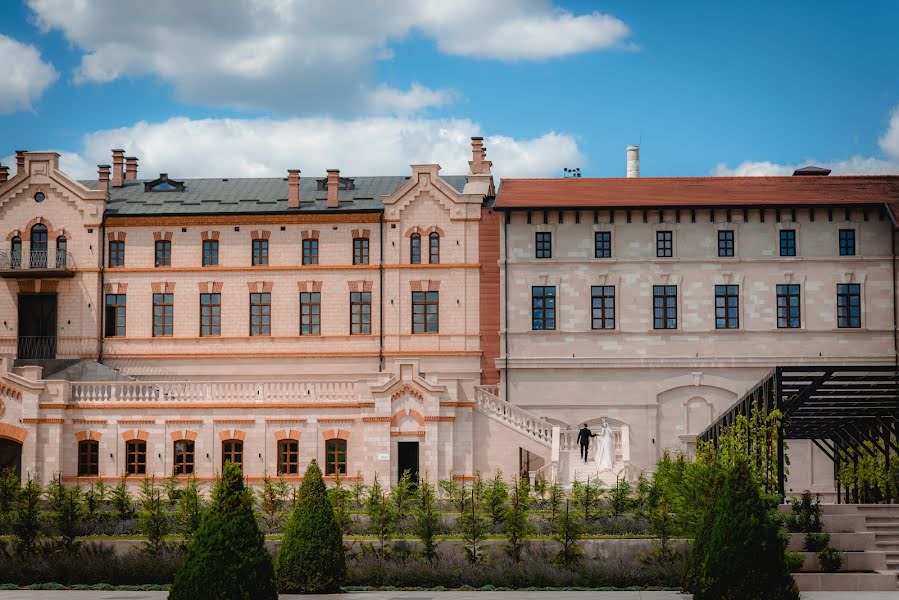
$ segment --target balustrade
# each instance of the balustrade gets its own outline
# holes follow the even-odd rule
[[[269,383],[239,382],[137,382],[71,382],[70,400],[77,402],[181,402],[189,403],[218,402],[250,403],[257,402],[285,403],[307,403],[357,400],[355,385],[350,383],[273,382]]]
[[[495,417],[516,429],[533,437],[545,444],[550,444],[552,437],[552,424],[542,418],[500,398],[494,391],[498,392],[497,386],[475,386],[475,404],[482,411]]]

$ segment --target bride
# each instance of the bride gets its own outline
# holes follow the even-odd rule
[[[613,467],[614,453],[613,435],[608,423],[603,421],[600,433],[597,435],[598,439],[597,449],[595,457],[595,461],[600,470],[609,470]]]

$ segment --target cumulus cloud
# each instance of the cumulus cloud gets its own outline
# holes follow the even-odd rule
[[[0,54],[4,66],[0,81],[0,114],[10,113],[20,110],[31,110],[33,103],[59,77],[53,66],[43,61],[39,52],[34,46],[21,43],[14,39],[0,34]]]
[[[173,0],[97,2],[78,0],[27,0],[42,30],[60,30],[83,54],[74,76],[76,81],[104,83],[122,77],[154,76],[172,84],[179,99],[197,104],[271,110],[283,114],[358,114],[374,110],[384,113],[406,114],[450,101],[453,92],[412,83],[408,90],[376,85],[374,71],[376,61],[393,59],[392,45],[413,33],[424,35],[446,54],[509,61],[543,59],[623,45],[630,33],[626,24],[614,17],[595,12],[578,16],[555,7],[550,0],[349,0],[336,4],[314,0]]]
[[[768,176],[791,175],[795,169],[810,165],[821,166],[832,170],[832,175],[868,175],[899,174],[899,104],[892,110],[886,133],[877,141],[886,158],[854,156],[847,159],[824,161],[810,159],[794,164],[780,164],[768,161],[743,161],[734,168],[723,162],[717,164],[713,171],[715,176]]]
[[[165,171],[173,177],[227,177],[284,176],[288,168],[300,168],[305,176],[323,176],[327,168],[337,168],[350,175],[406,174],[413,163],[439,163],[444,174],[465,174],[471,157],[470,136],[483,134],[478,124],[466,119],[427,119],[382,117],[341,120],[325,118],[261,119],[192,119],[179,117],[158,123],[140,122],[128,127],[94,132],[84,137],[82,149],[77,153],[62,153],[60,169],[77,178],[96,179],[96,164],[110,163],[110,148],[125,148],[128,153],[139,157],[139,175],[144,179]],[[503,176],[550,176],[559,174],[563,166],[584,163],[585,159],[572,136],[553,131],[532,139],[520,139],[499,135],[485,135],[488,156],[494,163],[494,173]]]

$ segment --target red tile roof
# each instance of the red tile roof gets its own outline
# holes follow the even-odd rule
[[[757,205],[778,206],[836,204],[888,204],[899,205],[899,176],[782,176],[778,177],[688,177],[666,178],[602,178],[502,179],[495,206],[499,209],[524,208],[669,207],[702,206],[738,206]]]

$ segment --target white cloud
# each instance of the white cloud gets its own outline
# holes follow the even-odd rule
[[[450,101],[453,92],[415,84],[407,91],[376,84],[374,69],[376,61],[394,59],[392,44],[415,32],[430,38],[443,53],[509,61],[543,59],[623,45],[630,31],[618,18],[596,12],[579,16],[555,7],[551,0],[345,0],[338,4],[313,0],[177,0],[94,2],[77,0],[27,0],[43,30],[59,29],[84,54],[75,72],[75,81],[104,83],[122,77],[155,76],[172,84],[179,99],[198,104],[254,109],[261,108],[284,114],[359,114],[373,109],[385,113],[406,114]]]
[[[718,163],[712,172],[714,176],[768,176],[791,175],[795,169],[809,165],[813,165],[831,169],[833,175],[868,175],[899,174],[899,104],[891,112],[890,121],[886,131],[878,141],[879,146],[886,156],[885,158],[854,156],[847,159],[824,161],[808,159],[801,163],[789,164],[780,164],[767,161],[744,161],[732,168],[726,163]]]
[[[300,168],[305,176],[323,176],[327,168],[339,168],[349,176],[406,174],[413,163],[439,163],[444,174],[465,174],[471,157],[470,136],[482,134],[480,125],[462,118],[442,120],[386,117],[339,120],[326,118],[262,119],[212,119],[194,120],[178,117],[159,123],[140,122],[129,127],[99,131],[85,136],[82,150],[76,154],[62,153],[61,169],[76,178],[96,179],[96,164],[110,164],[110,148],[122,148],[139,158],[139,177],[149,179],[165,171],[173,177],[230,177],[285,176],[288,168]],[[586,163],[572,135],[551,132],[532,139],[519,139],[497,135],[484,137],[489,159],[495,163],[494,173],[503,176],[551,176],[559,174],[563,166]]]
[[[2,57],[3,71],[0,75],[0,114],[10,113],[20,110],[31,110],[33,102],[59,77],[53,66],[43,61],[38,50],[34,46],[23,44],[0,33],[0,57]]]

